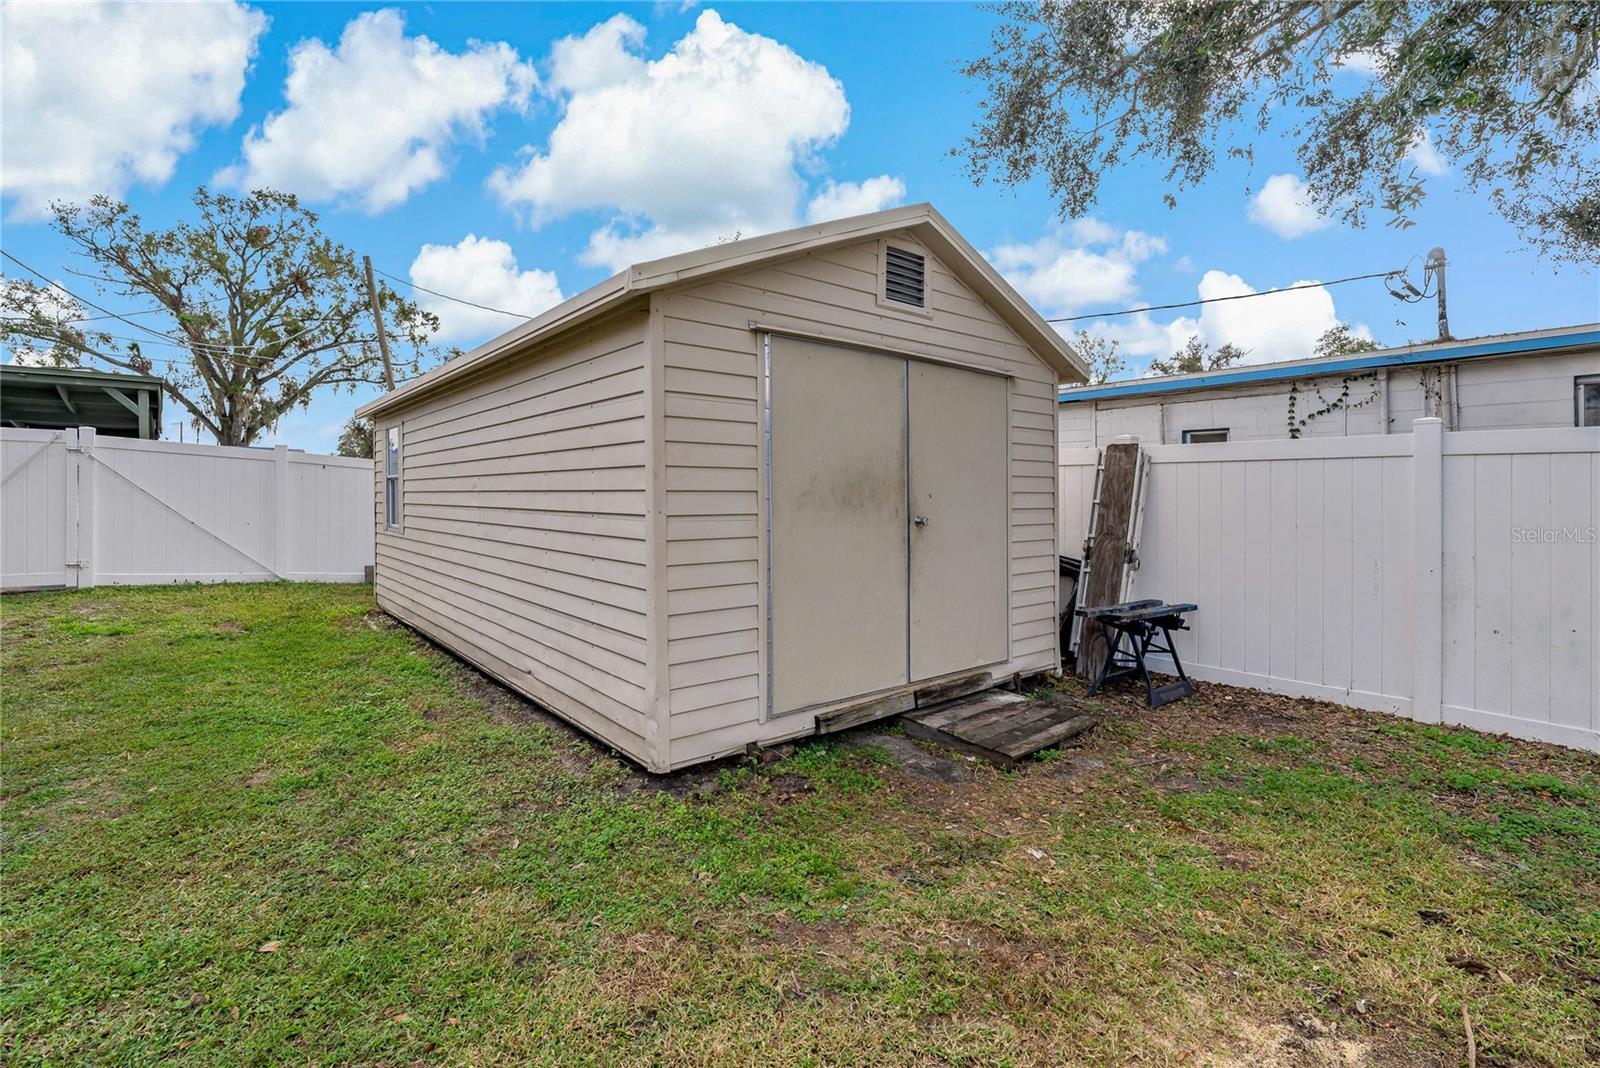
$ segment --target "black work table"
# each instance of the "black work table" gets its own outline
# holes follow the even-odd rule
[[[1188,630],[1183,618],[1186,614],[1198,611],[1198,606],[1191,603],[1168,603],[1158,600],[1140,600],[1111,605],[1079,609],[1085,619],[1100,623],[1107,633],[1107,654],[1098,674],[1087,693],[1092,696],[1108,683],[1135,676],[1143,677],[1149,706],[1156,707],[1192,695],[1194,688],[1184,671],[1171,637],[1172,630]],[[1170,655],[1179,681],[1158,687],[1152,682],[1145,658],[1152,651]]]

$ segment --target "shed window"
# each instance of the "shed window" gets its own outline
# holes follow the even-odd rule
[[[1193,443],[1214,443],[1227,442],[1229,438],[1229,428],[1209,428],[1203,429],[1183,430],[1182,435],[1182,442],[1186,444]]]
[[[1582,427],[1600,427],[1600,375],[1580,376],[1575,379],[1575,425]]]
[[[401,516],[400,506],[400,432],[398,427],[391,427],[387,429],[384,455],[385,485],[385,521],[387,529],[399,529]]]
[[[925,259],[921,254],[889,245],[885,247],[884,296],[886,300],[909,305],[920,309],[925,307]]]

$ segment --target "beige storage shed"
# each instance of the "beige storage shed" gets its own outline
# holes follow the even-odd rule
[[[362,408],[377,426],[375,597],[388,613],[656,772],[904,711],[936,695],[1057,667],[1056,386],[1084,380],[1081,360],[930,205],[917,205],[739,241],[637,265]]]

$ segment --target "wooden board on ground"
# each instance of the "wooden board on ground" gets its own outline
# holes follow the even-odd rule
[[[1124,598],[1128,552],[1136,515],[1141,452],[1137,442],[1117,442],[1105,446],[1098,490],[1098,503],[1095,509],[1095,529],[1091,531],[1090,550],[1086,575],[1078,597],[1078,608],[1102,606],[1120,603]],[[1082,625],[1075,662],[1076,671],[1082,677],[1092,679],[1097,676],[1106,656],[1108,644],[1105,629],[1097,621],[1085,620]]]
[[[990,691],[906,714],[901,721],[907,735],[936,742],[966,752],[1003,767],[1015,767],[1028,756],[1060,744],[1090,729],[1098,722],[1075,701],[1060,694],[1036,700],[1006,691]]]
[[[816,729],[819,734],[832,733],[852,728],[881,718],[992,688],[995,680],[990,672],[976,672],[928,685],[908,686],[859,702],[833,708],[817,714]]]

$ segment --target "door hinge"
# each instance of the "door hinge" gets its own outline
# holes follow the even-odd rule
[[[85,453],[88,451],[85,445],[78,443],[65,445],[65,451],[72,453]]]
[[[89,561],[85,560],[79,560],[75,561],[68,561],[63,565],[68,568],[83,568],[89,566]]]

